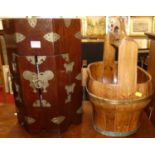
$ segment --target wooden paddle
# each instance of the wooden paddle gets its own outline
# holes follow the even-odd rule
[[[122,98],[127,98],[134,94],[136,92],[137,82],[137,63],[138,47],[135,41],[129,38],[125,37],[122,41],[119,47],[119,51],[118,68],[118,80],[119,88],[118,92],[121,97],[122,95]]]

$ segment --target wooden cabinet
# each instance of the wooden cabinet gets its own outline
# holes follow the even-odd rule
[[[42,19],[32,18],[30,19],[12,19],[3,21],[4,25],[4,29],[6,33],[5,37],[6,41],[9,64],[12,75],[13,86],[16,105],[18,115],[18,119],[21,125],[25,126],[28,131],[36,132],[44,130],[51,131],[65,131],[71,123],[80,123],[82,114],[81,110],[82,98],[81,75],[81,50],[80,27],[80,19]]]

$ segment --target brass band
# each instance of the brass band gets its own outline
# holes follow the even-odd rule
[[[125,132],[117,132],[104,130],[97,128],[95,124],[93,125],[95,130],[99,133],[103,135],[115,137],[123,137],[131,135],[135,133],[137,133],[135,132],[139,129],[137,127],[137,129]]]
[[[99,103],[103,103],[118,104],[125,104],[132,103],[130,104],[134,103],[138,103],[143,102],[149,100],[151,100],[152,94],[146,97],[141,98],[137,99],[129,99],[123,100],[125,99],[120,100],[106,99],[108,98],[99,97],[93,94],[88,90],[87,86],[86,85],[86,89],[91,100],[93,100]]]

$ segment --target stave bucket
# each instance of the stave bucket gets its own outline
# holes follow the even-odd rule
[[[151,99],[152,93],[152,87],[151,78],[150,74],[141,68],[136,65],[133,65],[124,66],[127,60],[126,56],[130,61],[130,56],[134,54],[130,52],[128,56],[128,49],[132,49],[127,47],[131,45],[132,41],[125,39],[119,49],[119,58],[118,63],[115,61],[108,71],[109,73],[105,72],[105,66],[106,66],[105,62],[98,62],[92,63],[88,65],[88,75],[89,77],[87,83],[87,90],[89,97],[90,102],[92,103],[93,109],[93,125],[96,131],[102,134],[109,136],[128,136],[135,133],[139,128],[141,123],[140,121],[141,115],[145,107],[147,106]],[[121,63],[122,52],[125,48],[126,53],[123,57],[125,61]],[[137,72],[135,73],[130,73],[131,68]],[[136,59],[136,56],[133,58]],[[136,64],[136,60],[135,63]]]

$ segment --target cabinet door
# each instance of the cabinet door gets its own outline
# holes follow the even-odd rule
[[[65,85],[68,85],[70,82],[70,71],[68,72],[66,72],[67,68],[65,68],[65,64],[69,63],[70,62],[65,62],[65,60],[68,60],[69,56],[67,53],[62,55],[50,56],[46,57],[46,60],[40,66],[40,72],[44,72],[45,70],[54,72],[53,73],[53,79],[51,80],[49,80],[49,85],[46,90],[48,92],[42,92],[42,96],[46,101],[50,101],[51,103],[51,108],[46,108],[47,109],[45,113],[45,108],[42,110],[44,110],[44,114],[46,115],[46,125],[49,130],[52,128],[56,128],[56,127],[63,130],[63,129],[67,128],[70,123],[70,117],[68,113],[69,108],[65,101],[67,96],[66,94]]]
[[[37,130],[46,129],[50,130],[57,129],[63,130],[67,128],[70,123],[74,120],[76,122],[80,122],[80,118],[78,118],[79,114],[79,108],[81,108],[82,101],[82,97],[80,75],[79,71],[77,71],[75,62],[71,60],[68,53],[54,56],[37,56],[37,59],[33,56],[17,56],[17,68],[19,73],[19,77],[20,85],[14,81],[15,86],[20,90],[21,99],[24,109],[24,116],[27,127],[31,130]]]
[[[16,56],[16,64],[19,78],[18,79],[20,83],[16,83],[16,81],[13,81],[15,88],[19,93],[18,92],[20,99],[21,97],[21,104],[23,104],[24,111],[23,116],[24,114],[24,120],[23,120],[25,125],[28,130],[34,130],[36,131],[41,129],[40,122],[41,107],[34,108],[35,102],[35,101],[39,99],[39,95],[38,91],[34,88],[32,87],[33,85],[31,79],[32,81],[34,77],[35,79],[36,74],[36,70],[35,66],[28,61],[28,57],[20,56]]]
[[[80,67],[77,71],[76,65],[77,65],[74,60],[71,60],[69,53],[65,53],[59,55],[46,57],[46,59],[43,64],[40,65],[40,72],[42,72],[46,70],[52,70],[54,76],[53,80],[49,81],[49,86],[46,91],[49,93],[43,92],[42,94],[43,98],[47,100],[47,101],[51,101],[51,110],[56,109],[57,109],[57,114],[56,112],[53,116],[52,113],[49,108],[47,113],[47,111],[46,110],[47,128],[49,129],[54,126],[59,128],[61,130],[65,130],[71,122],[75,121],[76,122],[80,122],[81,118],[79,110],[80,107],[81,109],[82,99],[82,93],[80,76],[80,72],[81,68]]]

